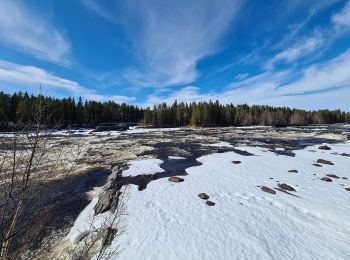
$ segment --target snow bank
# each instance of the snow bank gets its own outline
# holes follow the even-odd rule
[[[87,194],[88,196],[92,198],[91,202],[84,209],[79,215],[75,221],[73,226],[67,236],[71,243],[75,244],[79,242],[85,236],[93,231],[101,229],[105,224],[108,220],[113,218],[113,214],[106,212],[102,214],[95,216],[94,212],[94,208],[98,201],[99,197],[105,190],[110,184],[110,182],[101,187],[97,187]],[[165,171],[159,165],[164,161],[157,159],[145,159],[143,160],[135,161],[131,161],[129,169],[128,169],[122,173],[125,176],[135,176],[141,174],[152,174]]]
[[[124,249],[117,259],[290,259],[349,259],[350,220],[349,216],[350,208],[349,199],[350,193],[343,188],[350,187],[350,180],[336,179],[329,183],[319,179],[327,174],[331,173],[350,179],[350,158],[330,153],[334,152],[350,152],[350,143],[331,145],[331,151],[318,150],[317,146],[295,151],[296,157],[278,156],[271,152],[264,152],[258,147],[240,147],[257,156],[242,156],[233,152],[213,154],[197,158],[203,165],[186,169],[189,175],[182,177],[186,180],[181,183],[171,183],[166,178],[151,182],[145,191],[138,191],[136,186],[131,187],[131,193],[128,203],[127,234],[117,241]],[[278,182],[288,184],[296,189],[296,197],[277,191],[276,195],[263,192],[258,186],[277,187]],[[197,195],[204,191],[216,205],[210,208]],[[335,164],[333,166],[327,165],[321,168],[312,165],[319,158],[330,160]],[[298,173],[289,173],[293,169],[298,170]],[[242,162],[234,165],[233,160]]]
[[[126,170],[122,172],[123,176],[135,176],[143,174],[153,174],[159,172],[164,172],[164,170],[160,166],[163,162],[162,160],[158,159],[145,159],[143,160],[133,161],[129,164],[129,168]]]

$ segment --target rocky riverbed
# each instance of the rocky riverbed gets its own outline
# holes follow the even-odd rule
[[[75,170],[68,179],[61,180],[60,174],[55,174],[48,179],[47,186],[63,194],[72,194],[72,196],[63,196],[57,204],[50,210],[49,218],[35,229],[38,235],[38,239],[26,249],[29,256],[33,250],[39,250],[50,244],[54,248],[51,253],[43,252],[46,256],[51,254],[58,258],[65,259],[69,257],[66,253],[72,252],[83,238],[79,234],[79,228],[74,230],[82,211],[94,202],[93,208],[96,215],[112,212],[118,202],[120,193],[126,186],[130,186],[134,194],[133,186],[140,192],[146,192],[149,186],[162,185],[166,182],[181,185],[190,181],[186,176],[191,175],[191,170],[206,164],[199,158],[204,158],[218,155],[217,166],[211,169],[215,171],[220,170],[220,163],[226,164],[226,156],[230,155],[232,167],[245,167],[247,160],[266,166],[259,161],[266,155],[275,156],[276,160],[266,159],[270,164],[271,171],[275,171],[279,160],[294,160],[296,164],[292,164],[285,169],[280,170],[299,177],[301,169],[296,169],[301,160],[298,156],[300,152],[310,154],[310,166],[313,172],[318,168],[322,172],[324,167],[329,167],[336,161],[350,162],[350,151],[342,149],[338,151],[332,145],[346,143],[350,138],[350,127],[346,125],[319,126],[278,128],[262,127],[201,128],[196,129],[184,128],[154,129],[133,128],[124,132],[113,131],[96,133],[90,130],[78,130],[72,131],[64,130],[44,133],[50,137],[50,147],[65,147],[67,152],[62,156],[70,163],[75,162]],[[276,197],[276,191],[299,199],[305,196],[299,193],[298,183],[284,183],[282,177],[276,177],[276,172],[271,172],[270,180],[278,182],[274,185],[256,180],[253,186],[260,189],[261,196],[265,193]],[[312,177],[328,182],[339,179],[345,181],[349,176],[330,170],[328,175]],[[206,205],[215,208],[221,207],[207,190],[201,190],[195,195],[202,194],[206,199]],[[103,187],[92,193],[87,193],[95,187]],[[0,138],[4,139],[9,138],[8,134],[2,134]],[[350,187],[349,183],[344,183],[344,191]],[[125,257],[137,257],[126,253]],[[132,213],[137,214],[134,209],[131,205]],[[152,203],[157,203],[157,198],[154,198]],[[80,151],[73,155],[72,150]],[[244,199],[239,202],[245,204]],[[316,154],[319,158],[313,158]]]

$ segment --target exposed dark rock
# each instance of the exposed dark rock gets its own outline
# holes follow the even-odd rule
[[[350,157],[350,154],[346,153],[343,153],[339,155],[343,156]]]
[[[94,131],[94,132],[111,131],[125,131],[129,129],[129,126],[125,124],[119,123],[103,123],[105,124],[100,124]]]
[[[205,200],[209,199],[209,195],[208,195],[205,193],[201,193],[197,195],[202,199]]]
[[[255,155],[251,153],[246,151],[233,148],[231,148],[232,151],[240,155],[245,156],[253,156]]]
[[[261,189],[262,191],[272,194],[276,194],[276,192],[272,189],[265,186],[262,186]]]
[[[285,183],[281,183],[283,184],[278,184],[279,187],[284,190],[291,191],[296,191],[294,188],[289,185]]]
[[[340,177],[334,174],[327,174],[326,176],[337,179],[341,178]]]
[[[183,182],[184,180],[185,179],[176,176],[172,176],[167,179],[171,182],[180,183],[178,182]]]
[[[114,238],[117,233],[117,229],[109,227],[105,229],[102,234],[103,234],[103,240],[102,244],[103,246],[107,246],[111,245],[112,242]]]
[[[115,195],[115,190],[108,190],[99,197],[99,201],[98,202],[95,206],[94,211],[95,209],[95,215],[106,212],[107,211],[111,208],[111,204]]]
[[[287,194],[295,197],[299,197],[300,199],[300,197],[285,190],[280,188],[274,188],[279,191]]]
[[[122,168],[118,166],[114,166],[116,167],[112,167],[111,171],[112,171],[111,175],[108,178],[110,182],[110,187],[113,187],[115,184],[118,178],[118,177],[122,175]]]
[[[324,167],[322,165],[315,163],[312,165],[318,167]]]
[[[213,206],[216,204],[214,202],[207,200],[206,203],[208,206]]]
[[[331,150],[331,148],[330,147],[326,145],[322,145],[322,146],[317,147],[322,150]]]
[[[345,177],[343,177],[341,178],[347,180],[349,178]]]
[[[322,159],[318,159],[317,162],[317,163],[329,165],[335,165],[330,161]]]
[[[322,177],[321,180],[327,182],[333,182],[331,181],[333,180],[328,177]]]
[[[232,161],[233,164],[240,164],[242,162],[240,161]]]
[[[295,157],[295,153],[291,150],[287,150],[287,149],[285,150],[271,150],[269,151],[273,152],[278,155],[282,155],[291,157]]]
[[[345,188],[345,190],[350,191],[350,188]]]
[[[110,210],[113,214],[114,213],[118,206],[120,195],[123,193],[119,191],[118,191],[116,195],[113,199],[110,205]]]
[[[290,170],[287,172],[292,173],[298,173],[298,170]]]

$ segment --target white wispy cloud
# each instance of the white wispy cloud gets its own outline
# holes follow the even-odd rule
[[[290,46],[284,49],[283,49],[274,56],[264,63],[265,68],[270,69],[276,65],[282,63],[288,64],[289,63],[295,62],[314,53],[319,52],[326,48],[337,39],[343,36],[347,29],[350,28],[350,1],[348,1],[342,9],[331,17],[331,23],[327,26],[320,28],[316,29],[309,35],[302,37],[295,37],[296,39],[294,43]],[[286,39],[290,39],[289,34],[276,46],[282,46],[282,43],[286,43]],[[304,26],[305,22],[308,22],[315,12],[314,10],[309,17],[300,26]],[[292,35],[296,36],[295,31]],[[297,32],[301,31],[298,28]]]
[[[301,94],[309,92],[341,87],[350,87],[350,49],[333,59],[329,61],[319,64],[313,65],[304,70],[301,77],[293,83],[282,86],[278,91],[279,94]]]
[[[231,23],[238,9],[240,0],[218,0],[214,1],[210,0],[196,1],[179,0],[163,1],[130,0],[119,2],[119,9],[124,11],[119,13],[118,19],[124,20],[128,20],[126,33],[130,36],[138,63],[137,67],[129,67],[124,74],[125,79],[137,87],[162,87],[171,85],[186,84],[194,81],[198,78],[199,73],[196,67],[200,60],[219,51],[221,47],[220,41]],[[103,8],[102,14],[100,7],[96,7],[97,1],[92,5],[89,0],[89,8],[104,17],[107,16]],[[108,13],[108,17],[114,14]]]
[[[0,43],[5,46],[13,48],[26,54],[30,54],[40,59],[61,64],[69,64],[70,44],[64,35],[52,24],[46,19],[42,18],[44,14],[39,14],[34,10],[26,6],[25,2],[14,0],[1,0],[0,17]]]
[[[97,2],[94,0],[81,0],[81,1],[86,8],[96,13],[102,17],[110,22],[116,22],[116,19],[117,15],[112,15],[114,14],[110,13],[110,10],[107,10]]]
[[[247,78],[247,76],[248,78],[250,74],[248,73],[241,73],[237,75],[237,77],[236,75],[234,79],[237,80],[243,80]]]
[[[332,18],[332,22],[337,26],[341,26],[350,27],[350,1],[347,2],[347,3],[341,11],[333,16]]]
[[[42,90],[49,93],[53,90],[59,90],[61,94],[62,91],[76,97],[80,96],[84,98],[93,100],[102,101],[112,100],[118,102],[130,102],[136,99],[133,97],[122,96],[104,95],[100,95],[94,90],[85,87],[79,84],[78,82],[60,77],[57,76],[40,68],[32,66],[25,66],[17,64],[2,60],[0,60],[0,81],[2,85],[9,85],[18,87],[19,86],[23,86],[30,87],[32,90],[36,88],[39,89],[40,85],[42,86]]]
[[[265,65],[266,68],[273,68],[274,65],[281,63],[289,63],[293,62],[314,52],[319,49],[324,45],[326,41],[323,34],[318,31],[315,31],[313,35],[304,39],[299,40],[299,42],[288,48],[283,50],[267,61]]]
[[[298,108],[310,109],[327,108],[340,108],[350,110],[350,76],[349,72],[350,64],[350,49],[331,60],[310,66],[300,72],[296,69],[292,69],[279,71],[267,71],[261,74],[247,78],[239,82],[235,82],[227,86],[226,91],[218,92],[202,93],[200,88],[192,86],[183,88],[179,91],[173,92],[166,96],[156,95],[150,95],[145,105],[157,103],[166,102],[170,103],[175,100],[184,102],[201,101],[218,100],[223,103],[229,103],[240,104],[244,103],[251,104],[264,104],[280,106],[288,106]]]

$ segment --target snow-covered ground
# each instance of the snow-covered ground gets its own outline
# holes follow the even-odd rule
[[[233,152],[211,154],[197,159],[202,165],[187,169],[188,176],[182,177],[186,180],[181,183],[173,183],[164,178],[150,183],[145,190],[139,191],[135,185],[130,187],[131,194],[128,203],[127,234],[115,241],[124,249],[117,259],[330,259],[350,259],[350,192],[344,189],[350,186],[350,181],[341,177],[350,178],[350,157],[336,155],[331,153],[350,153],[350,142],[338,144],[328,145],[333,149],[328,151],[319,150],[317,146],[295,151],[296,157],[280,156],[257,147],[238,147],[256,155],[254,156],[243,156]],[[264,192],[257,186],[277,187],[278,183],[285,183],[295,188],[297,192],[290,192],[298,197],[278,191],[275,195]],[[206,192],[215,206],[209,207],[197,194]],[[312,166],[319,159],[331,160],[335,165]],[[327,174],[335,174],[341,178],[331,178],[333,182],[319,180]],[[128,174],[134,169],[140,174],[140,167],[130,167]],[[153,160],[154,166],[148,167],[159,167],[159,161]],[[297,170],[299,173],[291,173],[287,170]],[[233,165],[232,161],[242,161]]]
[[[154,174],[158,172],[164,172],[164,169],[161,168],[160,165],[163,161],[158,159],[146,159],[142,160],[138,160],[134,161],[129,164],[129,168],[127,170],[123,171],[123,176],[135,176],[145,174]]]

